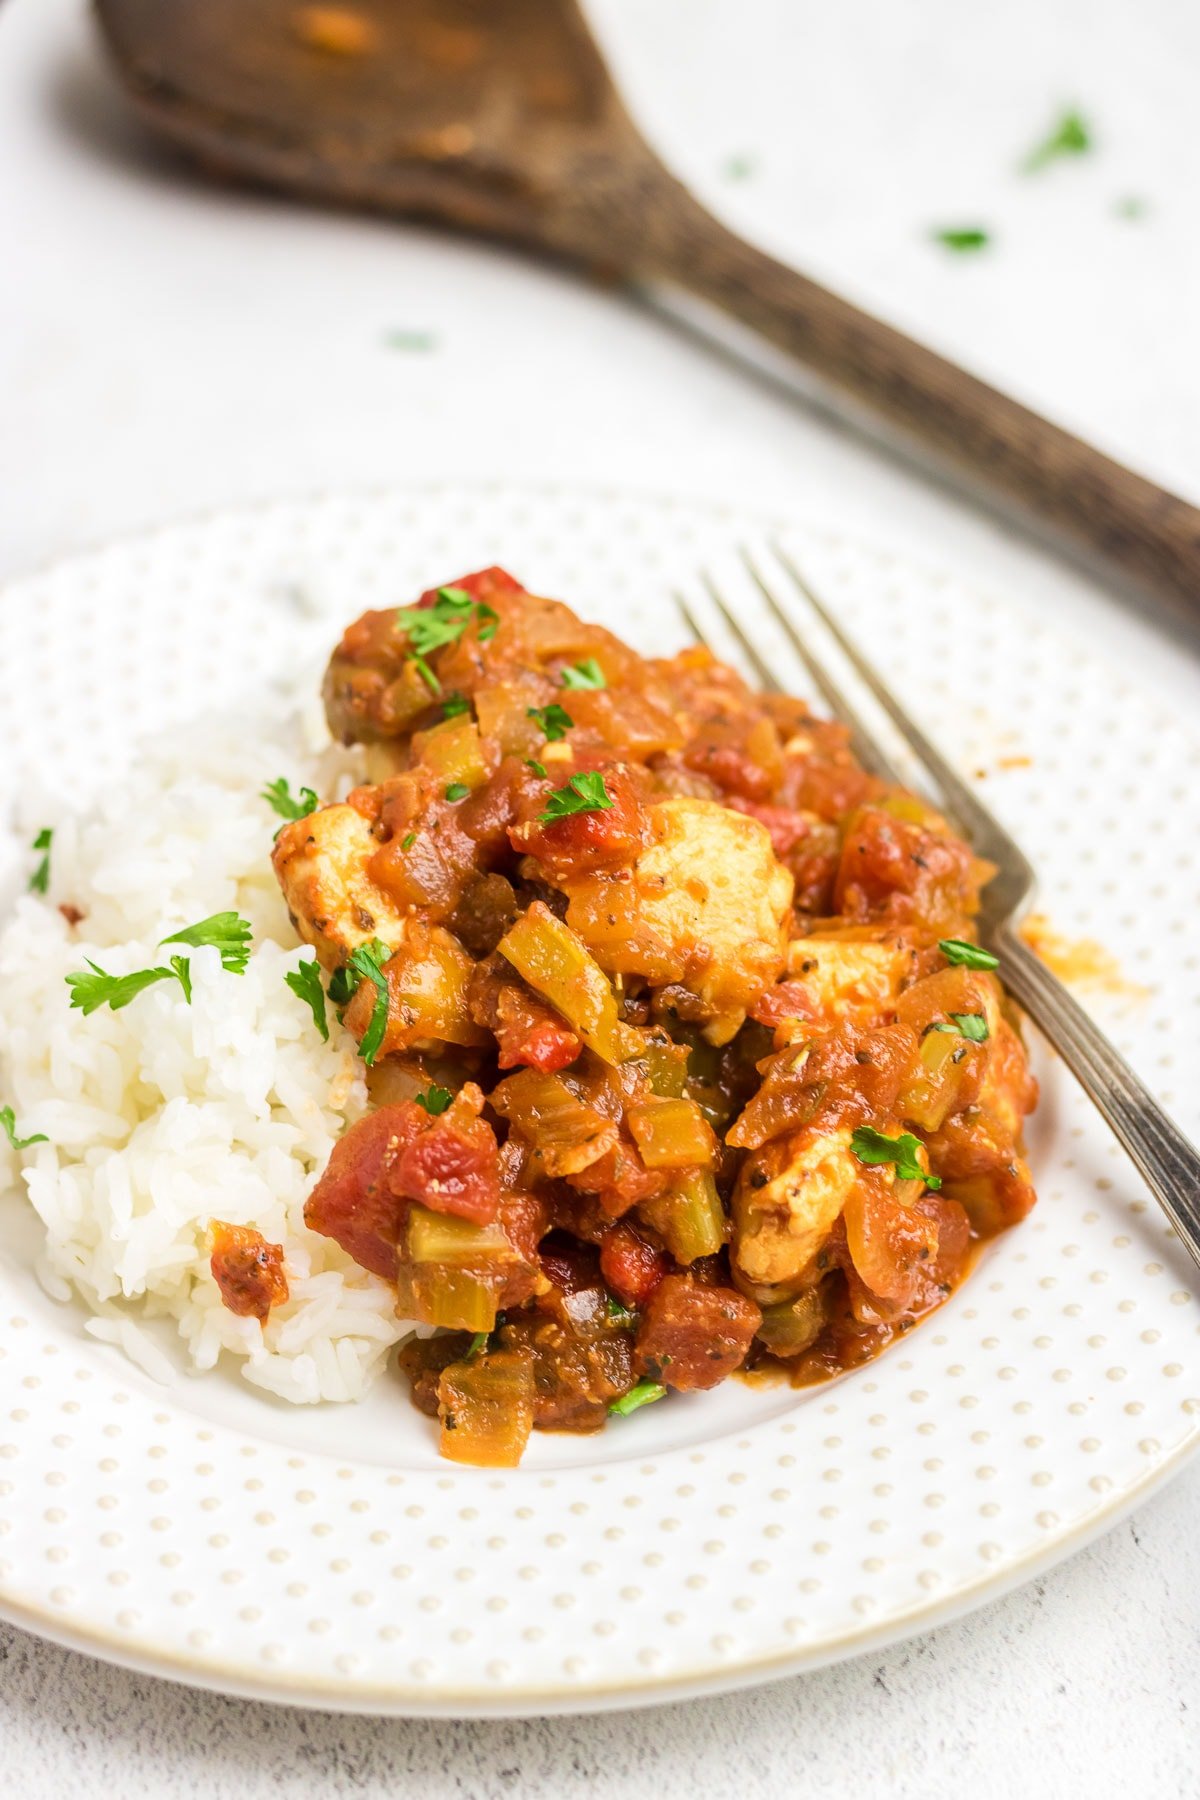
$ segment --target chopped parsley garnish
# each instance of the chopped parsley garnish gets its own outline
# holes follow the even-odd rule
[[[543,708],[528,707],[526,716],[534,720],[548,742],[562,741],[568,729],[572,728],[574,721],[562,706],[557,703],[552,703]]]
[[[315,1025],[323,1040],[327,1042],[329,1038],[325,993],[321,980],[319,963],[313,960],[299,964],[296,970],[285,973],[285,983],[298,998],[310,1008]]]
[[[377,938],[357,947],[351,955],[346,969],[336,972],[352,982],[347,998],[354,993],[364,980],[370,981],[376,989],[376,997],[370,1021],[360,1041],[359,1052],[366,1066],[372,1066],[383,1040],[388,1023],[389,1001],[388,981],[382,966],[393,954],[388,946]],[[335,976],[330,985],[330,998],[335,998],[334,987]]]
[[[319,806],[318,796],[311,788],[301,786],[298,797],[292,798],[288,781],[281,777],[269,783],[261,792],[261,796],[283,820],[290,822],[306,817]]]
[[[473,1361],[486,1349],[490,1334],[485,1331],[479,1331],[474,1334],[464,1356],[464,1360]]]
[[[233,910],[212,915],[201,921],[161,940],[159,945],[182,944],[194,947],[212,947],[218,950],[223,967],[229,972],[244,973],[250,956],[251,930],[249,923]]]
[[[179,955],[172,955],[167,966],[158,966],[121,976],[110,975],[88,958],[89,973],[75,972],[65,978],[71,993],[70,1006],[80,1008],[86,1015],[107,1004],[113,1011],[122,1009],[147,988],[162,980],[178,979],[188,1004],[193,1000],[189,959]],[[212,947],[218,950],[222,965],[228,972],[243,974],[250,955],[251,926],[235,912],[229,911],[215,914],[160,941],[160,947],[176,943],[196,947]]]
[[[606,1296],[605,1307],[606,1316],[609,1322],[620,1328],[632,1325],[636,1319],[636,1312],[626,1306],[610,1294]]]
[[[453,692],[442,702],[442,711],[443,719],[447,720],[469,713],[471,709],[471,703],[466,696],[459,692]]]
[[[547,771],[543,763],[536,759],[527,759],[525,766],[532,770],[539,778],[548,779]]]
[[[608,1410],[611,1415],[627,1416],[641,1407],[660,1400],[666,1396],[667,1389],[659,1383],[644,1379],[639,1381],[617,1400],[611,1403]]]
[[[170,967],[155,967],[133,972],[124,976],[111,975],[87,958],[90,974],[81,971],[70,974],[65,978],[71,993],[70,1005],[87,1015],[105,1005],[114,1011],[121,1010],[147,988],[160,981],[178,977],[184,985],[180,970],[189,968],[184,958],[174,958]],[[190,1001],[190,981],[185,991]]]
[[[52,828],[42,828],[37,834],[32,842],[32,850],[44,852],[29,880],[28,886],[31,891],[44,895],[48,892],[50,859],[49,855],[53,834]]]
[[[422,659],[436,650],[457,643],[472,622],[479,621],[479,640],[486,643],[494,636],[499,620],[494,609],[482,602],[478,602],[464,589],[453,587],[438,588],[434,604],[429,607],[398,608],[396,618],[417,658]]]
[[[1063,114],[1055,126],[1039,144],[1027,155],[1021,166],[1024,173],[1036,173],[1060,157],[1083,154],[1093,149],[1093,141],[1089,125],[1077,111],[1069,110]]]
[[[971,969],[988,971],[996,969],[999,965],[999,959],[991,953],[974,944],[958,939],[939,940],[938,947],[949,963]]]
[[[445,799],[450,802],[458,802],[468,797],[472,790],[465,784],[458,781],[449,785],[445,790]]]
[[[412,847],[416,840],[417,835],[415,830],[410,830],[401,841],[401,849],[406,852]]]
[[[942,1183],[938,1177],[926,1174],[918,1159],[922,1144],[916,1136],[910,1133],[902,1133],[894,1139],[871,1127],[855,1128],[851,1140],[851,1150],[859,1161],[867,1165],[893,1164],[900,1179],[922,1180],[930,1189],[939,1189]]]
[[[561,671],[561,680],[563,688],[575,690],[587,690],[604,689],[608,684],[603,670],[594,657],[590,657],[575,665],[564,667]]]
[[[576,814],[611,809],[614,803],[607,793],[602,775],[597,772],[581,772],[572,776],[564,787],[553,791],[548,795],[546,809],[539,816],[539,822],[553,822]]]
[[[973,252],[987,247],[991,241],[989,232],[981,226],[940,228],[935,229],[932,234],[934,240],[946,248],[956,252]]]
[[[415,1102],[431,1116],[436,1117],[445,1112],[452,1103],[453,1095],[451,1091],[435,1083],[431,1083],[429,1088],[415,1096]]]
[[[973,1042],[980,1043],[987,1041],[989,1034],[988,1022],[985,1014],[972,1014],[952,1013],[948,1016],[953,1023],[941,1021],[934,1024],[931,1029],[945,1033],[956,1033]]]
[[[19,1151],[37,1143],[49,1141],[45,1134],[36,1133],[25,1137],[17,1136],[14,1109],[10,1106],[0,1107],[0,1125],[13,1149]]]
[[[334,971],[330,978],[328,991],[330,1000],[338,1007],[344,1007],[356,991],[363,977],[363,970],[356,964],[352,955],[347,964]],[[391,950],[380,939],[376,938],[369,941],[366,947],[381,965],[391,956]]]

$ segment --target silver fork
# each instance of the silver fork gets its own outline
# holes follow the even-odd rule
[[[1114,1132],[1200,1267],[1200,1155],[1156,1102],[1141,1081],[1063,985],[1029,947],[1015,928],[1032,901],[1035,873],[1019,847],[910,718],[832,616],[778,543],[770,547],[792,590],[831,639],[907,745],[931,800],[962,832],[978,855],[997,865],[998,872],[985,888],[978,928],[981,943],[999,958],[1003,985],[1042,1030]],[[748,552],[741,553],[744,566],[790,646],[804,664],[832,713],[848,726],[858,760],[886,781],[911,786],[872,732],[861,709],[853,703]],[[701,577],[707,594],[766,691],[783,692],[766,648],[755,640],[707,573]],[[681,594],[675,600],[692,635],[703,644],[708,642],[696,613]]]

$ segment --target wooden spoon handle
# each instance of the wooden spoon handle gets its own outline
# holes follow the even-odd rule
[[[1194,630],[1200,623],[1200,510],[1127,468],[943,358],[734,235],[668,176],[669,189],[658,195],[656,229],[642,237],[650,263],[642,272],[690,290],[737,318],[934,454],[939,464],[960,481],[965,474],[1019,507],[1072,545],[1156,596]]]

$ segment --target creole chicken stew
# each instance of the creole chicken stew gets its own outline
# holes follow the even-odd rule
[[[363,747],[363,785],[283,825],[273,865],[300,935],[316,950],[308,997],[323,1024],[326,993],[368,1064],[372,1108],[340,1140],[307,1205],[306,1221],[395,1288],[398,1313],[437,1331],[413,1336],[399,1355],[417,1407],[439,1421],[442,1454],[461,1463],[516,1464],[532,1428],[587,1432],[675,1391],[711,1388],[736,1371],[771,1365],[801,1386],[868,1360],[942,1301],[967,1270],[974,1244],[1024,1216],[1035,1201],[1020,1136],[1037,1091],[990,955],[970,940],[980,887],[991,872],[924,802],[863,772],[840,725],[815,718],[800,700],[758,693],[700,646],[651,659],[494,567],[423,594],[415,606],[368,612],[348,628],[328,667],[323,698],[335,737]],[[271,1296],[266,1275],[245,1307]]]

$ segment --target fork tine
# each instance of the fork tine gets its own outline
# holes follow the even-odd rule
[[[781,684],[720,594],[710,575],[705,572],[702,579],[711,599],[724,620],[731,633],[739,643],[763,686],[764,690],[777,693],[782,691]]]
[[[897,729],[938,789],[948,811],[971,838],[1003,837],[1010,843],[1013,856],[1020,854],[994,818],[885,686],[870,663],[864,658],[778,542],[773,542],[771,547],[779,563],[839,647],[859,677]]]
[[[675,589],[672,596],[685,625],[695,643],[704,645],[706,640],[698,623],[683,594]]]
[[[850,728],[852,749],[860,763],[886,781],[903,786],[902,777],[894,764],[878,744],[864,718],[845,693],[811,651],[760,572],[748,550],[742,548],[741,560],[793,649],[807,668],[812,679],[835,716]]]

